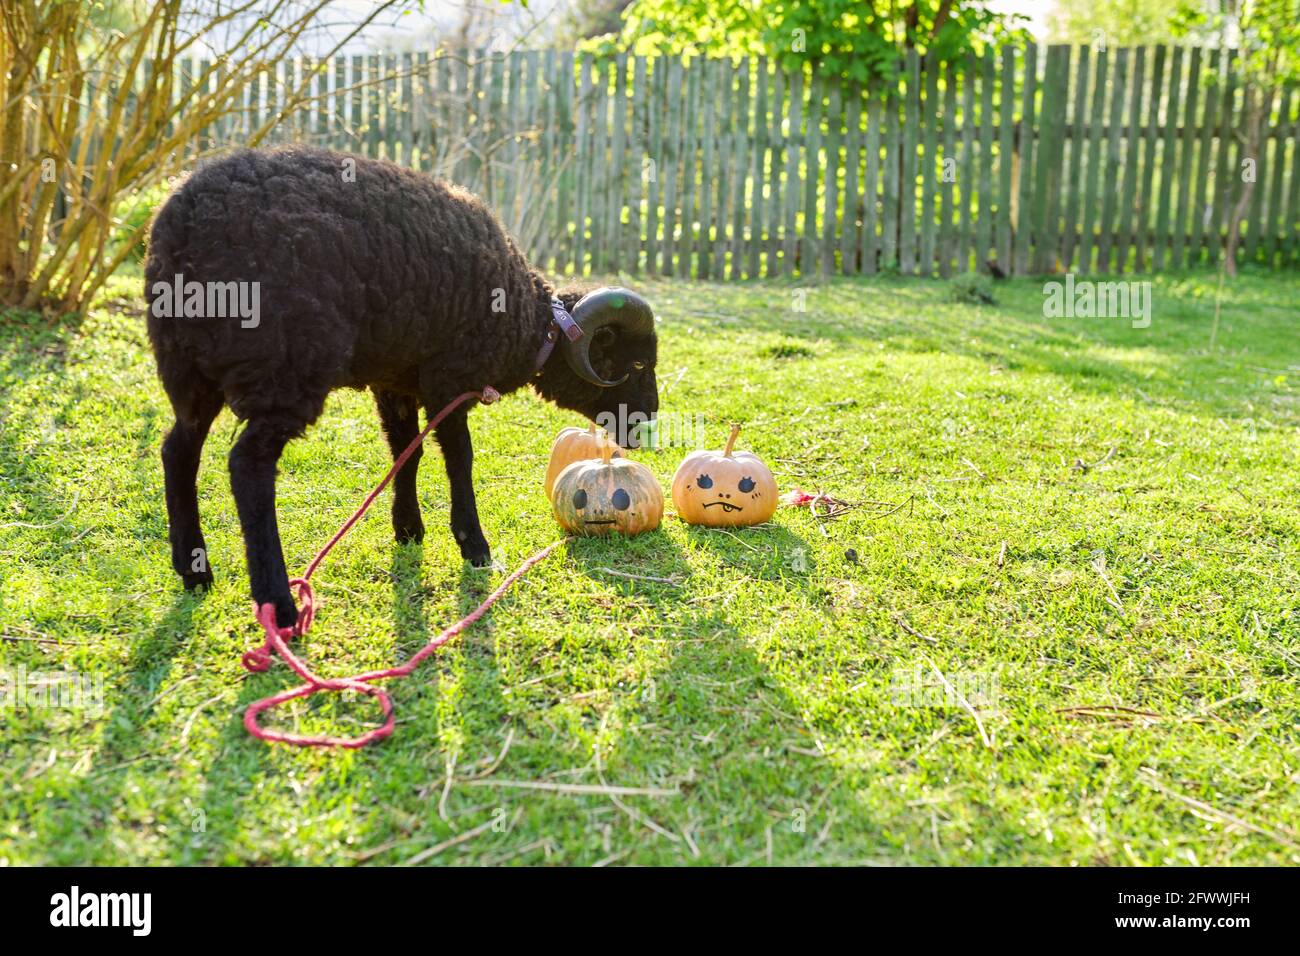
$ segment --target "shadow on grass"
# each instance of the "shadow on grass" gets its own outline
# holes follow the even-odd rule
[[[703,611],[674,619],[661,662],[636,687],[614,699],[602,719],[603,734],[596,740],[604,785],[677,787],[683,796],[668,798],[628,795],[617,802],[634,831],[643,831],[651,846],[641,846],[628,862],[783,864],[863,858],[864,848],[836,830],[837,820],[830,803],[833,792],[845,782],[844,773],[823,753],[795,698],[777,681],[756,651],[747,627],[722,611]],[[870,815],[858,810],[851,824],[856,828],[866,826]],[[837,852],[827,852],[826,841],[841,845]]]
[[[500,672],[494,650],[493,608],[489,608],[484,615],[424,661],[412,677],[427,671],[425,679],[396,684],[395,705],[400,695],[407,695],[407,705],[414,711],[434,710],[434,719],[439,721],[449,715],[438,712],[439,690],[433,674],[445,675],[456,685],[455,710],[460,722],[455,729],[437,723],[422,730],[440,737],[445,746],[449,741],[448,733],[458,733],[465,741],[491,732],[506,715]],[[427,607],[428,590],[422,583],[422,549],[408,545],[395,547],[393,570],[393,617],[401,648],[393,664],[401,664],[477,608],[500,581],[486,569],[475,568],[462,560],[458,573],[455,611],[441,612],[446,618],[430,622]]]
[[[586,574],[645,612],[651,620],[632,625],[660,647],[656,661],[637,681],[609,689],[612,695],[600,718],[595,765],[605,786],[679,788],[681,797],[627,795],[612,801],[626,818],[640,846],[627,862],[790,863],[823,858],[824,843],[837,835],[828,799],[845,776],[822,751],[795,698],[776,679],[757,651],[750,621],[734,619],[727,595],[684,597],[683,586],[691,575],[687,551],[668,535],[650,533],[631,539],[579,539],[570,544],[569,557]],[[818,600],[809,583],[814,577],[811,562],[802,574],[790,567],[791,555],[810,550],[802,537],[776,524],[719,534],[714,529],[691,528],[689,546],[707,548],[736,573],[785,586],[809,601]],[[869,815],[854,812],[854,827],[868,826]],[[612,859],[620,859],[618,838],[611,838]],[[599,626],[591,622],[573,622],[574,628]],[[610,576],[611,567],[627,576]]]
[[[635,584],[643,584],[662,593],[672,593],[674,583],[679,584],[692,573],[684,552],[663,531],[653,531],[630,537],[618,535],[609,537],[575,537],[567,547],[567,557],[586,574],[603,585],[625,587]]]
[[[40,402],[26,405],[14,400],[18,387],[34,381],[42,383],[60,380],[67,373],[67,354],[83,323],[80,315],[68,315],[61,324],[53,325],[34,314],[0,311],[0,474],[5,475],[7,490],[25,505],[24,520],[44,524],[60,517],[68,508],[69,502],[53,481],[54,469],[39,467],[46,462],[41,447],[59,442],[58,430],[67,424],[69,414],[85,396],[85,384],[79,380],[55,389],[43,388]]]
[[[205,769],[205,805],[222,808],[220,815],[210,815],[203,839],[203,862],[276,862],[281,856],[248,859],[246,830],[250,824],[242,811],[256,792],[266,786],[263,776],[286,758],[294,765],[306,749],[262,742],[250,736],[242,724],[244,712],[254,701],[297,685],[300,680],[277,659],[268,673],[249,675],[231,709],[232,719],[223,722],[217,758]],[[391,615],[394,638],[390,667],[403,664],[443,627],[431,628],[426,609],[428,590],[422,581],[424,551],[421,544],[393,545],[389,576],[392,586]],[[381,725],[381,714],[372,697],[322,692],[304,700],[291,702],[258,715],[261,726],[305,733],[355,737]],[[421,703],[424,698],[436,702],[438,691],[431,674],[439,667],[436,659],[426,661],[408,680],[377,681],[392,697],[397,723],[394,735],[412,734],[403,725],[428,719],[434,722],[421,728],[421,737],[439,739],[436,710]],[[428,777],[430,751],[393,745],[392,738],[355,752],[358,767],[372,767],[378,779],[404,779]],[[315,662],[309,639],[294,650],[322,677],[339,676],[367,668]],[[342,751],[331,751],[332,772],[340,772],[354,758]],[[260,817],[255,820],[259,828],[273,825]],[[365,842],[365,826],[355,834]],[[347,613],[341,604],[337,613]]]
[[[103,865],[121,862],[119,848],[114,844],[115,830],[110,820],[86,812],[86,804],[97,803],[113,814],[128,801],[126,790],[131,778],[125,771],[133,766],[164,758],[152,751],[157,742],[146,730],[165,692],[161,690],[175,659],[195,637],[194,612],[201,597],[182,592],[156,622],[142,632],[145,636],[132,645],[129,658],[123,668],[124,681],[106,692],[112,704],[104,719],[104,732],[94,752],[90,770],[70,791],[71,800],[55,813],[67,813],[72,821],[69,830],[82,829],[85,859],[58,861],[64,864]]]
[[[807,590],[816,573],[816,564],[811,547],[805,538],[782,525],[770,521],[756,526],[726,529],[687,525],[687,535],[691,546],[712,552],[722,563],[750,577]]]

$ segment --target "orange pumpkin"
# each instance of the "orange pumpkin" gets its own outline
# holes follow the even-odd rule
[[[553,443],[544,483],[544,490],[549,499],[552,493],[556,478],[569,465],[575,462],[600,458],[602,439],[596,432],[596,427],[592,423],[586,430],[576,427],[567,427],[561,430]],[[612,452],[612,457],[622,457],[620,451],[615,447]]]
[[[679,516],[689,524],[720,527],[746,526],[764,522],[774,514],[778,501],[776,482],[771,472],[761,460],[750,452],[732,452],[741,427],[735,424],[723,451],[697,451],[687,456],[675,473],[671,489],[672,500]]]
[[[605,535],[617,532],[630,535],[658,528],[663,512],[663,493],[652,472],[645,466],[626,458],[613,456],[614,444],[607,438],[601,437],[601,458],[569,464],[556,478],[551,496],[553,512],[560,525],[570,532],[581,535]]]

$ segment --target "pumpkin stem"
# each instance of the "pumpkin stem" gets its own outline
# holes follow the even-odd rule
[[[724,450],[724,457],[731,457],[734,445],[742,427],[737,423],[733,423],[731,427],[731,431]]]
[[[602,463],[606,466],[610,465],[613,449],[613,443],[606,431],[602,429],[600,446],[601,452]]]
[[[596,426],[594,422],[589,422],[588,429],[588,434],[595,437],[596,431]]]

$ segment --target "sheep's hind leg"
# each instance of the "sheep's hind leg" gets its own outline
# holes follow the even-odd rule
[[[275,606],[278,626],[291,627],[297,621],[297,609],[289,588],[275,510],[275,484],[277,463],[288,441],[302,432],[302,427],[276,419],[251,419],[229,454],[231,485],[243,533],[252,597],[258,606],[269,602]]]
[[[180,575],[187,590],[212,584],[213,576],[206,545],[201,529],[197,492],[197,478],[203,446],[211,425],[224,403],[221,393],[214,388],[206,390],[194,389],[172,401],[177,419],[163,442],[161,455],[164,473],[165,498],[168,515],[168,533],[173,568]]]
[[[451,492],[451,529],[459,546],[463,558],[480,567],[488,565],[491,560],[490,549],[480,526],[472,480],[472,465],[473,453],[468,424],[468,411],[463,407],[455,410],[437,426],[436,433],[445,462]]]
[[[396,541],[402,543],[422,541],[425,533],[417,497],[417,475],[422,449],[418,446],[393,480],[392,520]],[[419,405],[415,399],[398,393],[376,389],[374,393],[382,425],[394,459],[402,454],[419,432]]]

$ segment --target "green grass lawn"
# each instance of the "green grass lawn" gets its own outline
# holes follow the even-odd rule
[[[1300,322],[1294,275],[1250,276],[1229,284],[1213,350],[1214,275],[1156,278],[1151,327],[1134,330],[1126,319],[1043,319],[1040,282],[996,283],[997,305],[954,305],[943,281],[835,281],[815,286],[637,281],[661,316],[661,411],[704,416],[709,446],[721,445],[731,419],[745,423],[741,443],[771,464],[781,487],[822,491],[858,504],[833,521],[785,508],[767,526],[730,533],[691,529],[669,514],[660,531],[634,539],[575,541],[526,578],[481,623],[392,690],[399,722],[394,738],[356,753],[269,747],[246,736],[240,717],[248,703],[297,682],[283,665],[250,677],[238,660],[258,640],[224,460],[237,424],[223,412],[206,447],[199,491],[217,584],[204,598],[185,596],[169,566],[158,446],[171,418],[149,356],[133,279],[80,322],[56,329],[17,315],[0,318],[0,658],[8,674],[70,672],[104,681],[103,711],[7,706],[0,714],[0,863],[602,863],[1205,864],[1300,863],[1300,476]],[[419,483],[429,536],[422,547],[393,545],[385,498],[317,575],[323,610],[300,652],[323,675],[398,663],[479,601],[504,575],[463,566],[448,531],[446,481],[436,454],[426,456]],[[370,396],[342,392],[282,461],[278,508],[288,564],[297,573],[388,466]],[[559,535],[540,488],[552,435],[576,417],[522,393],[472,415],[479,508],[496,557],[509,567]],[[355,734],[377,717],[373,706],[326,695],[274,715],[291,729]],[[667,485],[686,448],[634,453]]]

